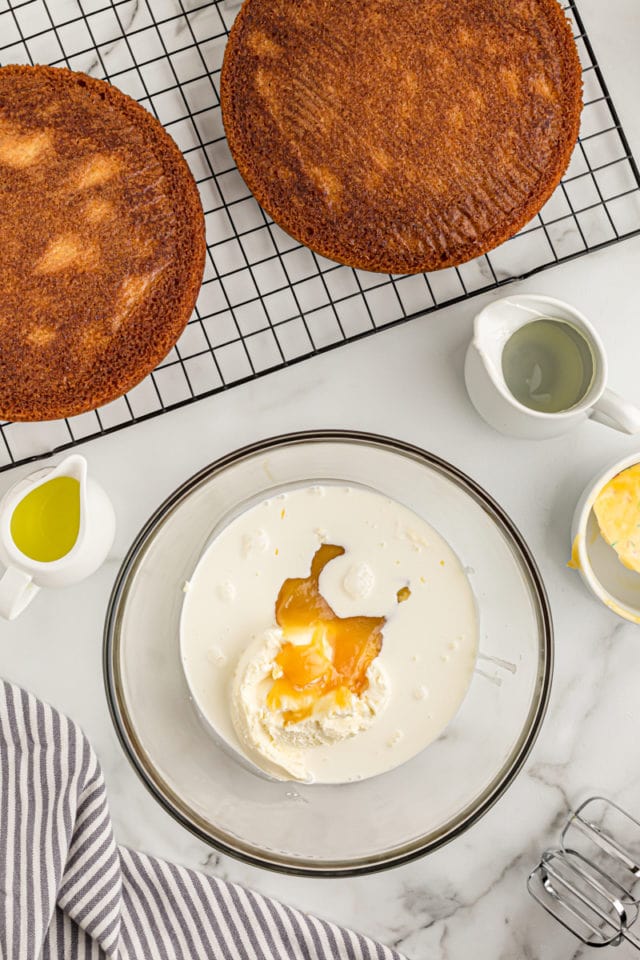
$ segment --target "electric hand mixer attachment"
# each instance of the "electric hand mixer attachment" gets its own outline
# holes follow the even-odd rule
[[[616,804],[602,797],[593,797],[586,801],[572,813],[562,832],[560,848],[546,851],[528,879],[527,886],[530,893],[543,907],[584,944],[596,947],[617,946],[626,941],[640,951],[640,923],[637,932],[633,929],[639,915],[640,897],[640,823]]]

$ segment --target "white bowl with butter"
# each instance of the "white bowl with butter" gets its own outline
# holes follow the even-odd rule
[[[618,475],[640,463],[640,453],[634,453],[617,461],[596,476],[587,485],[576,506],[571,526],[572,559],[570,565],[579,571],[583,581],[593,595],[618,616],[636,624],[640,624],[640,573],[630,569],[622,563],[616,551],[603,537],[594,510],[594,505],[601,491]],[[640,492],[637,499],[639,505],[638,520],[640,524]]]

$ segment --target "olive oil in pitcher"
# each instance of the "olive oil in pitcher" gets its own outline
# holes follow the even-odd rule
[[[75,477],[59,476],[37,486],[20,501],[15,508],[10,523],[11,535],[17,548],[27,557],[38,562],[51,562],[59,560],[69,553],[77,541],[80,525],[80,483]]]

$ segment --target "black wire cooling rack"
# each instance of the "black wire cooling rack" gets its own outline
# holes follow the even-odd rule
[[[34,424],[0,423],[0,471],[181,406],[362,337],[640,233],[640,176],[574,0],[565,7],[572,22],[584,70],[584,109],[580,138],[565,178],[540,214],[517,235],[489,254],[460,267],[417,276],[389,276],[352,270],[315,255],[275,226],[252,197],[234,165],[225,140],[219,103],[219,77],[226,37],[241,2],[231,0],[0,0],[0,63],[45,63],[64,66],[110,80],[156,115],[183,150],[201,191],[206,221],[208,252],[203,285],[193,316],[176,347],[158,368],[129,394],[98,410],[65,420]]]

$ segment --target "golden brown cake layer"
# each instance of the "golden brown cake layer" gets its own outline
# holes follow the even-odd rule
[[[233,26],[225,53],[221,85],[223,117],[230,149],[245,181],[265,210],[290,234],[324,256],[362,269],[409,274],[459,264],[490,250],[515,233],[538,212],[562,178],[577,137],[581,110],[581,67],[569,23],[555,0],[246,0]]]
[[[109,84],[69,70],[45,67],[9,66],[0,68],[0,418],[12,420],[54,419],[83,412],[119,397],[148,374],[175,344],[190,316],[201,284],[205,255],[204,220],[197,187],[180,151],[159,123],[137,103]]]

